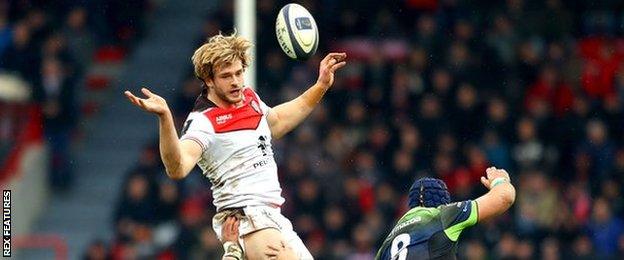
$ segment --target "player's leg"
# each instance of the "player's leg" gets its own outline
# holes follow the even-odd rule
[[[278,208],[273,208],[261,206],[257,207],[247,207],[241,211],[245,211],[237,217],[240,221],[239,233],[241,238],[240,240],[245,252],[246,259],[313,259],[311,255],[301,240],[294,231],[291,222],[283,216]],[[216,214],[213,219],[213,228],[219,239],[222,240],[221,228],[226,218],[236,211],[226,210]],[[277,247],[280,255],[276,258],[268,258],[265,252],[275,252]]]
[[[312,260],[313,258],[311,254],[301,239],[297,236],[295,232],[291,232],[291,235],[286,234],[282,233],[285,237],[285,246],[286,248],[284,253],[279,255],[284,257],[279,257],[276,259],[295,259],[308,260]],[[291,257],[285,257],[286,256],[293,256]]]
[[[290,221],[280,213],[274,218],[279,224],[282,228],[281,231],[282,235],[285,240],[286,244],[294,253],[297,256],[296,259],[308,260],[312,260],[313,257],[301,239],[294,230],[292,225]]]
[[[290,260],[299,259],[293,249],[286,242],[282,234],[279,230],[272,228],[266,228],[246,235],[242,237],[244,242],[245,254],[246,259],[251,260],[269,259]]]
[[[246,208],[245,212],[247,216],[260,233],[256,234],[252,242],[258,241],[258,244],[248,247],[244,247],[255,250],[270,247],[282,247],[282,242],[285,246],[285,252],[281,253],[277,259],[314,259],[302,241],[294,231],[291,222],[285,217],[281,213],[279,208],[263,207],[254,207],[250,208]],[[244,244],[248,243],[245,238]],[[253,233],[247,233],[248,236]]]

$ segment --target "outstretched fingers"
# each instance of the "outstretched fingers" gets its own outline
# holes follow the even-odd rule
[[[141,92],[146,96],[149,98],[153,97],[154,96],[156,95],[154,94],[148,89],[144,87],[142,89],[141,87]]]
[[[342,52],[338,53],[339,52],[334,52],[330,53],[326,56],[340,60],[341,60],[347,57],[346,53]]]
[[[491,180],[493,178],[493,174],[496,170],[496,167],[490,167],[486,169],[486,175],[488,180]]]
[[[339,69],[345,66],[346,65],[346,61],[341,61],[341,62],[334,64],[330,67],[330,71],[333,72],[334,72]]]
[[[331,66],[336,63],[339,62],[340,62],[346,59],[346,53],[330,53],[325,56],[325,57],[321,62],[322,65],[326,65]]]
[[[132,94],[130,91],[125,91],[124,93],[127,98],[128,98],[130,102],[137,106],[142,107],[143,107],[141,100],[141,99]]]
[[[482,176],[480,179],[481,183],[487,188],[491,187],[490,186],[490,181],[486,178]]]

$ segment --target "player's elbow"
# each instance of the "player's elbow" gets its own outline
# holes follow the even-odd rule
[[[174,170],[171,170],[167,168],[166,171],[167,176],[171,179],[176,180],[182,179],[182,178],[179,172]]]
[[[515,201],[516,194],[515,189],[512,184],[502,184],[493,189],[489,192],[483,196],[477,199],[478,207],[478,221],[482,221],[487,220],[495,216],[502,214],[508,210],[512,206]]]
[[[186,175],[183,171],[181,165],[175,165],[177,166],[172,166],[166,167],[166,173],[169,178],[174,180],[178,180],[183,179]]]
[[[271,130],[271,135],[272,139],[276,140],[281,138],[287,134],[292,128],[292,126],[290,126],[288,122],[284,121],[282,121],[275,125]]]
[[[276,140],[281,138],[286,134],[282,131],[281,131],[275,130],[277,131],[272,131],[271,134],[271,138],[274,140]]]
[[[175,180],[179,180],[184,178],[184,175],[180,173],[176,172],[173,172],[167,171],[167,175],[170,179]]]

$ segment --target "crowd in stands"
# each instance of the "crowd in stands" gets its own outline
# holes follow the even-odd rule
[[[515,204],[507,213],[489,222],[479,224],[460,235],[459,256],[465,259],[616,259],[624,256],[624,102],[624,4],[619,1],[510,0],[495,2],[482,0],[378,1],[299,1],[316,16],[321,38],[318,54],[305,63],[290,60],[283,54],[273,36],[275,15],[285,1],[258,0],[257,61],[258,76],[257,91],[267,104],[274,106],[298,96],[317,79],[319,58],[329,51],[344,51],[349,54],[348,63],[313,114],[291,134],[273,142],[285,204],[281,208],[316,259],[372,259],[391,227],[407,209],[406,196],[412,181],[423,176],[440,178],[448,184],[453,200],[473,199],[487,191],[478,180],[489,165],[507,169],[518,192]],[[214,213],[209,182],[198,171],[181,181],[168,180],[161,165],[156,140],[146,145],[135,168],[130,170],[113,217],[116,236],[112,241],[95,241],[85,254],[86,258],[219,259],[222,248],[210,225]],[[177,98],[170,100],[178,126],[186,118],[200,90],[200,83],[193,77],[189,62],[189,73],[181,80]],[[223,1],[222,8],[208,14],[197,44],[220,31],[229,33],[233,27],[233,1]]]
[[[7,157],[24,127],[23,123],[27,116],[23,103],[35,107],[43,117],[44,138],[50,150],[50,185],[58,190],[67,190],[71,185],[73,178],[70,146],[80,119],[81,111],[80,93],[83,91],[85,74],[92,63],[92,58],[99,48],[106,46],[114,46],[129,51],[142,34],[143,19],[149,2],[144,0],[127,1],[117,0],[103,0],[89,1],[67,0],[46,1],[36,0],[22,0],[18,1],[0,0],[0,85],[4,85],[3,91],[13,90],[7,85],[11,82],[20,82],[19,86],[13,83],[15,90],[19,87],[25,88],[28,96],[26,102],[0,98],[0,110],[2,110],[0,144],[0,156]]]

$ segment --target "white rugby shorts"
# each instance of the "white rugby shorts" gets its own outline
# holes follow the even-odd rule
[[[222,241],[222,236],[221,232],[222,226],[226,218],[231,215],[237,215],[240,220],[239,231],[239,243],[244,246],[242,237],[246,235],[262,229],[271,228],[279,230],[288,244],[300,258],[298,259],[306,260],[313,259],[312,255],[294,230],[290,221],[282,215],[279,207],[276,208],[268,206],[250,206],[239,209],[226,209],[219,212],[213,217],[212,223],[213,229],[217,235],[218,239]],[[245,213],[237,212],[235,211],[241,211]]]

